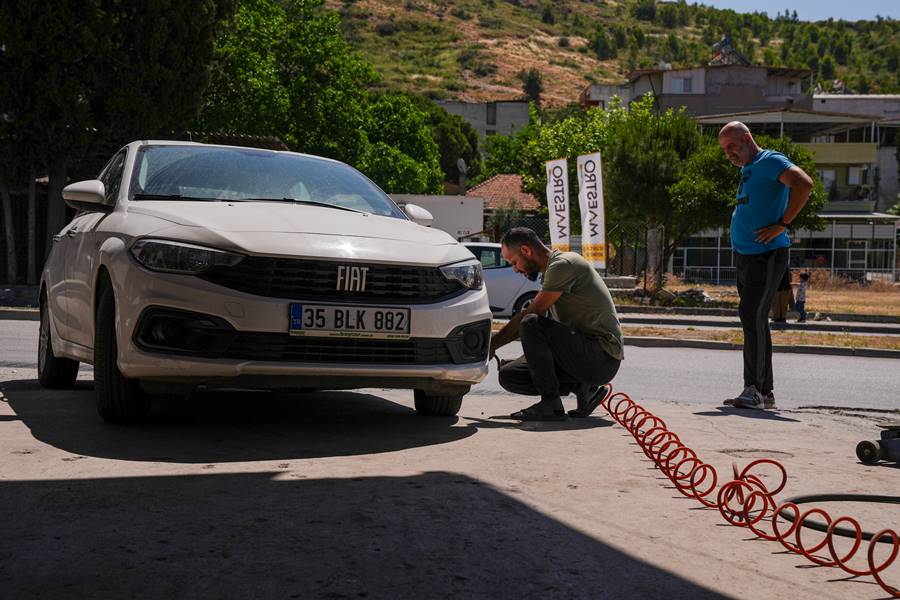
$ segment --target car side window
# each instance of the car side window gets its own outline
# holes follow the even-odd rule
[[[98,178],[104,183],[105,189],[105,205],[114,206],[121,184],[123,170],[125,162],[126,152],[123,150],[114,156],[103,170]]]
[[[488,269],[501,268],[509,266],[508,262],[504,260],[498,248],[487,247],[478,249],[479,253],[474,251],[482,264],[483,268]]]

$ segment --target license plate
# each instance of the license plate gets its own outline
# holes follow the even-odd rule
[[[406,308],[363,306],[345,306],[290,303],[290,314],[289,335],[301,336],[395,339],[406,339],[410,337],[410,309]]]

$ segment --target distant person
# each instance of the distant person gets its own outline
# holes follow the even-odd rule
[[[807,313],[805,309],[808,285],[810,276],[808,272],[804,272],[800,274],[800,282],[797,289],[795,307],[799,315],[797,322],[800,323],[805,323],[807,318]]]
[[[601,276],[580,254],[549,249],[531,228],[517,227],[506,232],[501,239],[501,255],[515,270],[533,281],[541,274],[541,289],[529,305],[492,336],[489,356],[493,359],[498,348],[520,337],[524,355],[500,366],[499,383],[506,390],[518,394],[540,396],[540,402],[511,414],[514,419],[534,421],[554,421],[567,419],[561,397],[574,392],[577,398],[577,408],[568,412],[568,416],[586,418],[598,407],[609,389],[605,385],[615,376],[624,357],[623,336],[611,295]]]
[[[771,306],[772,318],[772,323],[784,324],[787,322],[786,318],[788,309],[791,302],[792,291],[791,284],[791,273],[789,268],[786,268],[777,289]]]
[[[731,163],[741,168],[740,182],[736,195],[736,203],[731,222],[731,237],[737,276],[737,288],[740,298],[739,313],[743,331],[743,392],[725,401],[726,405],[758,409],[774,406],[771,335],[768,316],[773,297],[787,267],[790,241],[786,231],[808,200],[812,187],[812,179],[780,152],[760,148],[745,124],[733,120],[719,131],[719,144]]]

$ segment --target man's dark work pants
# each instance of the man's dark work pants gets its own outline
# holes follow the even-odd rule
[[[590,386],[605,384],[612,380],[620,367],[620,360],[613,358],[602,347],[598,338],[586,336],[569,328],[554,320],[534,314],[524,316],[520,325],[520,335],[524,356],[504,365],[499,372],[499,384],[509,392],[526,395],[540,395],[542,402],[548,402],[558,407],[561,403],[560,396],[586,389]]]
[[[744,387],[755,385],[758,391],[765,394],[773,390],[772,346],[768,315],[772,300],[787,267],[789,255],[789,248],[781,248],[754,255],[743,255],[735,252],[737,287],[740,298],[739,313],[743,331]]]

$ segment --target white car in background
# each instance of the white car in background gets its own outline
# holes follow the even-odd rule
[[[470,242],[464,244],[479,260],[483,268],[485,283],[489,297],[490,307],[495,316],[511,316],[516,314],[526,307],[541,289],[540,281],[531,281],[521,274],[516,272],[509,263],[504,260],[500,252],[501,244],[485,242]]]
[[[347,389],[374,387],[413,389],[417,411],[430,415],[455,415],[467,390],[486,375],[491,316],[480,263],[447,233],[428,228],[430,213],[411,204],[402,212],[382,190],[355,169],[333,160],[287,152],[170,141],[134,141],[115,154],[96,179],[67,185],[62,195],[79,213],[56,237],[41,278],[40,297],[39,381],[51,389],[72,387],[80,362],[93,364],[99,415],[112,422],[137,422],[147,414],[153,394],[185,393],[197,386],[278,389]]]

